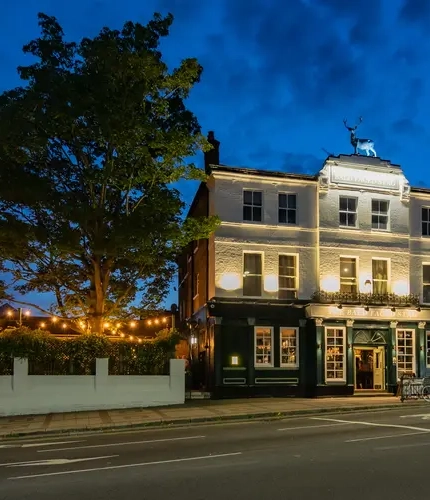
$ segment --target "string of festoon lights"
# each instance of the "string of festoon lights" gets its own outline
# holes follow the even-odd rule
[[[136,337],[131,333],[143,325],[148,327],[152,330],[158,327],[166,328],[169,327],[169,316],[162,316],[151,317],[141,320],[133,320],[126,322],[111,322],[107,321],[103,323],[103,328],[105,332],[111,335],[130,340],[138,340],[138,342],[142,342],[141,337]],[[62,329],[65,334],[68,329],[76,330],[76,326],[72,326],[70,320],[65,320],[57,316],[53,316],[45,321],[41,321],[38,326],[42,329],[49,328],[49,322]],[[27,319],[31,317],[31,312],[28,310],[19,309],[18,311],[9,310],[5,312],[8,318],[13,318],[16,312],[18,313],[20,321],[21,322],[23,316]],[[83,332],[87,331],[88,327],[87,323],[81,320],[76,323],[81,331]],[[60,321],[62,323],[57,326]],[[126,332],[122,331],[126,328]]]

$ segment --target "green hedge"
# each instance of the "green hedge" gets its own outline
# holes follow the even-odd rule
[[[8,375],[13,373],[13,357],[27,358],[29,362],[29,375],[90,375],[95,374],[95,358],[109,358],[109,374],[142,375],[168,374],[169,359],[175,358],[175,347],[179,339],[177,334],[162,335],[154,340],[140,342],[121,339],[113,341],[103,335],[91,334],[80,335],[69,339],[63,339],[57,338],[43,330],[32,330],[24,327],[6,331],[0,334],[0,375]]]

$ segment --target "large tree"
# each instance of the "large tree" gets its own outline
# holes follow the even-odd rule
[[[49,312],[85,322],[91,331],[101,332],[103,321],[114,318],[125,318],[157,305],[165,295],[174,272],[175,258],[182,247],[194,239],[206,238],[218,223],[212,218],[184,219],[185,204],[174,184],[180,180],[202,180],[205,174],[189,160],[199,151],[207,147],[196,118],[186,107],[185,102],[194,84],[199,81],[202,70],[196,59],[184,59],[178,68],[169,70],[159,50],[160,39],[168,35],[174,17],[156,14],[146,26],[128,21],[120,31],[105,28],[94,38],[85,38],[78,43],[66,41],[61,27],[55,18],[39,13],[41,36],[24,47],[24,52],[34,56],[33,64],[17,68],[25,85],[3,93],[0,97],[0,257],[4,271],[12,272],[13,279],[11,292],[52,292],[57,300]]]

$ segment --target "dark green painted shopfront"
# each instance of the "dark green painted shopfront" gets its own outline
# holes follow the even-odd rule
[[[209,302],[205,347],[211,351],[211,355],[205,357],[207,376],[207,388],[214,398],[269,396],[281,397],[288,396],[313,397],[328,395],[344,396],[367,391],[396,393],[399,376],[406,371],[420,377],[430,375],[430,310],[414,306],[402,306],[398,307],[324,304],[319,303],[293,304],[219,300]]]

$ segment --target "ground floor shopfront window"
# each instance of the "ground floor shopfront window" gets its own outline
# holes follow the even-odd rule
[[[325,378],[326,382],[342,382],[346,381],[346,371],[345,340],[346,332],[345,328],[325,327]]]
[[[415,350],[415,331],[412,329],[398,329],[396,332],[396,342],[397,364],[397,377],[400,378],[405,373],[413,373],[416,371]]]

